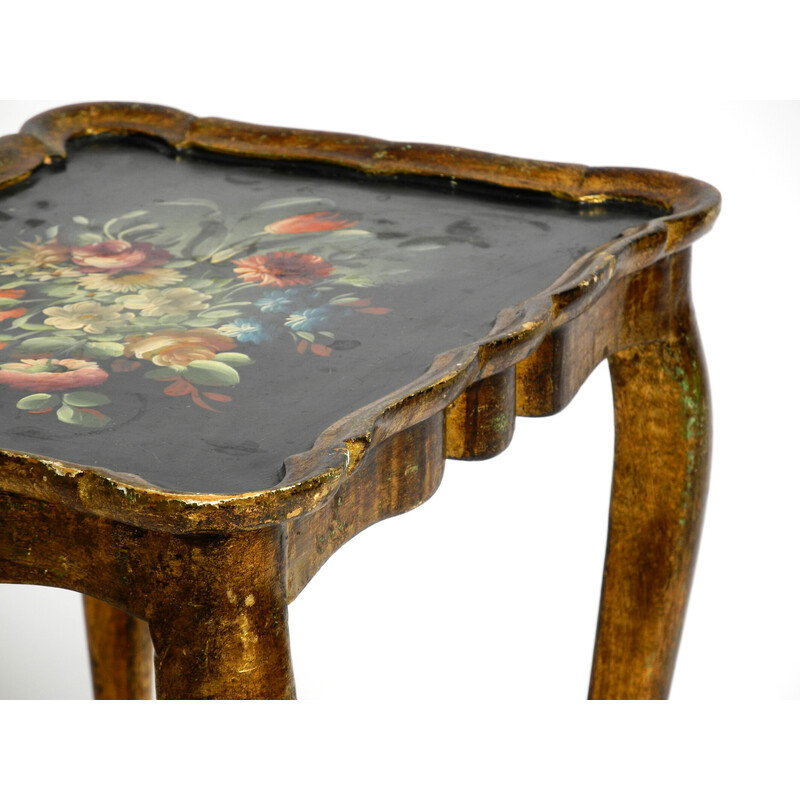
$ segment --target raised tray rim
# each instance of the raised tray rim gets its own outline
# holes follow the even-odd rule
[[[340,419],[321,433],[310,450],[287,458],[282,482],[265,490],[233,495],[183,493],[161,489],[133,476],[0,449],[0,489],[40,500],[57,503],[129,524],[181,535],[201,532],[232,533],[293,519],[326,504],[374,445],[446,408],[473,382],[513,365],[530,354],[549,331],[580,313],[600,296],[612,279],[627,275],[687,246],[710,229],[720,210],[719,191],[706,183],[669,172],[636,168],[600,168],[503,156],[451,147],[390,141],[353,135],[254,125],[217,118],[202,118],[165,106],[109,102],[77,104],[49,110],[26,122],[19,133],[0,137],[0,190],[29,178],[37,168],[67,158],[68,140],[101,134],[144,135],[162,140],[178,151],[195,150],[246,158],[314,162],[348,168],[377,176],[445,177],[455,181],[474,181],[518,190],[540,192],[578,203],[629,201],[659,206],[665,213],[580,257],[547,290],[513,307],[501,310],[489,335],[476,342],[439,355],[424,375],[393,393]]]

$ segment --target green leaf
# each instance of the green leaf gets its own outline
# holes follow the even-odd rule
[[[293,331],[297,336],[310,342],[314,342],[315,338],[314,334],[303,330]]]
[[[77,238],[77,243],[80,245],[86,245],[98,243],[103,241],[103,237],[101,235],[93,233],[81,233]]]
[[[85,427],[98,428],[102,428],[110,421],[109,418],[100,412],[83,410],[79,408],[74,408],[68,405],[62,405],[56,413],[59,420],[66,423]]]
[[[210,263],[216,264],[231,258],[241,251],[242,248],[237,246],[220,251],[210,257]]]
[[[45,235],[47,239],[53,239],[57,237],[59,229],[59,225],[54,225],[46,230]]]
[[[135,210],[122,215],[117,219],[130,219],[148,214],[147,210]]]
[[[188,382],[209,386],[232,386],[239,383],[239,375],[237,371],[223,362],[208,360],[197,360],[191,362],[184,371],[183,376]]]
[[[28,411],[44,411],[52,408],[54,404],[54,396],[46,393],[36,393],[22,398],[17,402],[16,407],[21,410]]]
[[[293,197],[267,201],[262,203],[255,207],[252,211],[261,211],[278,208],[286,208],[295,205],[302,205],[309,206],[313,205],[334,206],[330,200],[320,198],[302,197]]]
[[[8,327],[12,329],[33,330],[39,330],[42,328],[34,326],[29,327],[29,321],[36,316],[36,312],[32,312],[30,313],[18,318],[14,318],[12,323]]]
[[[336,282],[342,284],[362,288],[372,287],[377,285],[375,281],[369,277],[351,273],[346,275],[342,274],[340,277],[336,278]]]
[[[124,345],[118,342],[104,341],[95,341],[87,344],[84,350],[85,355],[92,358],[109,358],[122,356],[124,352]]]
[[[182,260],[169,263],[169,267],[175,269],[179,269],[181,268],[195,266],[198,262],[194,260],[188,259],[190,260]],[[188,285],[187,281],[184,285]]]
[[[78,344],[78,340],[64,336],[36,336],[25,340],[16,345],[15,350],[21,353],[40,353],[50,352],[67,349],[73,347]]]
[[[140,225],[121,231],[117,234],[118,238],[124,238],[135,233],[141,233],[147,231],[151,231],[159,229],[161,227],[156,223],[146,223],[141,225]]]
[[[202,206],[210,208],[216,211],[219,211],[219,207],[211,201],[205,199],[195,198],[187,198],[182,200],[170,201],[157,201],[162,205],[185,206]]]
[[[89,221],[86,217],[82,216],[74,216],[73,219],[74,222],[83,225],[88,225]]]
[[[213,327],[215,321],[207,319],[197,318],[192,318],[183,323],[182,323],[185,327],[190,328],[209,327],[209,326]]]
[[[206,319],[212,321],[220,319],[240,316],[242,312],[240,310],[225,308],[227,309],[213,309],[205,311],[201,314],[198,314],[198,319]]]
[[[224,353],[219,353],[214,357],[214,361],[217,361],[230,364],[242,366],[252,364],[253,360],[251,357],[243,353],[233,352],[222,352]]]
[[[112,402],[107,396],[101,393],[88,391],[80,391],[67,393],[63,395],[63,402],[71,406],[78,407],[93,407],[106,405]]]
[[[112,342],[119,341],[123,338],[122,334],[108,333],[106,334],[101,334],[93,335],[92,340],[94,342]]]
[[[163,326],[166,325],[168,326],[181,324],[187,319],[188,315],[184,314],[167,314],[159,318],[159,325]]]
[[[71,281],[70,282],[61,284],[54,283],[45,285],[44,292],[47,296],[57,298],[67,298],[73,296],[78,296],[82,297],[85,293]]]
[[[144,377],[149,379],[160,380],[175,377],[183,371],[172,367],[158,367],[145,373],[144,372]]]

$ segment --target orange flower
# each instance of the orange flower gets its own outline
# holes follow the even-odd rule
[[[0,366],[0,384],[5,384],[13,388],[39,392],[66,390],[86,386],[95,386],[104,382],[109,375],[94,362],[72,359],[57,360],[42,358],[40,359],[23,359],[19,362],[7,363]]]
[[[18,299],[25,295],[26,291],[25,289],[12,289],[10,290],[4,290],[0,291],[0,298],[7,298]]]
[[[323,211],[294,216],[277,221],[266,226],[265,231],[272,234],[298,234],[337,230],[348,228],[356,224],[356,220],[352,221],[342,217],[337,212],[327,212]]]
[[[4,311],[0,312],[0,321],[13,318],[18,318],[26,314],[27,312],[25,308],[17,308],[12,310]]]
[[[306,253],[284,252],[265,253],[232,262],[237,265],[235,270],[244,281],[256,282],[261,286],[286,286],[311,284],[313,278],[329,276],[333,269],[332,265],[320,257]]]
[[[219,334],[216,330],[207,328],[196,328],[191,330],[171,329],[162,330],[150,335],[134,335],[127,338],[124,354],[129,357],[134,357],[151,361],[158,366],[185,366],[196,360],[211,360],[219,352],[233,349],[237,345],[232,338]]]

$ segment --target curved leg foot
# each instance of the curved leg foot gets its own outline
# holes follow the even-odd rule
[[[704,360],[689,301],[680,311],[675,338],[630,347],[609,358],[614,398],[616,442],[608,543],[590,692],[590,699],[662,699],[668,696],[695,562],[707,489],[710,448],[710,411]]]
[[[153,683],[152,679],[153,651],[147,623],[97,599],[84,595],[84,609],[95,698],[99,700],[148,700],[152,698]]]

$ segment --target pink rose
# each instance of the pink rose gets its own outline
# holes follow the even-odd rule
[[[153,249],[153,244],[145,242],[129,242],[121,240],[110,240],[71,249],[72,261],[79,267],[79,271],[86,273],[113,272],[125,270],[143,271],[153,267],[164,266],[171,258],[169,251]]]
[[[13,388],[39,392],[66,390],[87,386],[95,386],[103,383],[109,375],[95,363],[76,359],[64,359],[60,360],[40,358],[38,359],[23,359],[19,362],[13,362],[0,365],[0,382]]]

